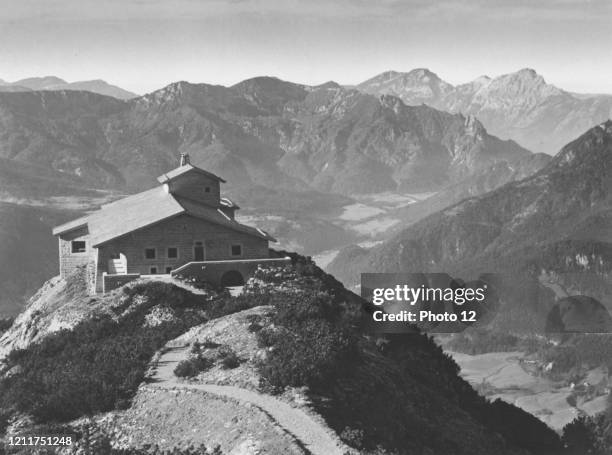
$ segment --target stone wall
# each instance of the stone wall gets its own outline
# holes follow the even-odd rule
[[[201,282],[207,282],[216,286],[221,285],[224,277],[229,272],[239,272],[245,282],[252,276],[259,265],[267,265],[280,266],[290,264],[291,258],[268,258],[270,259],[248,260],[239,260],[203,262],[189,264],[173,273],[178,277],[191,279]]]
[[[87,228],[85,227],[66,233],[60,236],[59,241],[60,272],[60,276],[64,278],[74,272],[77,267],[86,266],[95,261],[97,254],[97,249],[92,248]],[[86,247],[85,252],[79,253],[72,253],[72,241],[85,241]]]

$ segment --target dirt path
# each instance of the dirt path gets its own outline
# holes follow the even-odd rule
[[[173,348],[161,356],[158,363],[157,370],[150,385],[163,388],[182,388],[202,391],[216,395],[223,396],[250,403],[258,407],[268,414],[275,422],[299,441],[305,449],[314,455],[342,455],[351,449],[342,444],[340,440],[332,435],[330,431],[303,411],[277,399],[272,396],[259,393],[233,386],[225,386],[209,384],[193,384],[179,381],[173,372],[178,362],[186,358],[187,354],[187,348]]]

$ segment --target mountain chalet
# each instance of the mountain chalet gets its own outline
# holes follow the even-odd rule
[[[144,275],[171,274],[224,286],[240,285],[262,263],[286,263],[287,258],[270,258],[269,242],[276,240],[264,231],[235,221],[235,211],[240,208],[230,200],[220,196],[220,183],[225,182],[222,178],[190,164],[188,155],[181,155],[180,166],[158,178],[160,186],[104,205],[97,211],[54,228],[52,233],[59,238],[60,275],[65,278],[81,266],[85,268],[89,292],[93,294],[107,292]]]

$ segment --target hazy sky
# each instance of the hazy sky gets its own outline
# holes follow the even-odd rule
[[[612,93],[612,0],[323,0],[0,0],[0,78],[11,81],[28,76],[56,75],[70,81],[100,78],[139,93],[151,91],[177,80],[229,84],[258,75],[270,75],[297,82],[314,84],[332,80],[345,84],[357,83],[385,70],[407,71],[419,67],[427,67],[452,84],[466,82],[483,74],[494,76],[527,67],[533,67],[550,82],[571,91]]]

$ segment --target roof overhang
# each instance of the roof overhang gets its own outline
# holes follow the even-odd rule
[[[52,234],[55,236],[61,235],[87,226],[87,218],[81,218],[56,227],[52,229]]]

